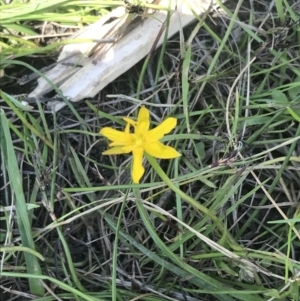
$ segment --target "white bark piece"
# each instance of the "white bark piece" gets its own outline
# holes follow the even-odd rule
[[[89,56],[90,52],[96,44],[95,42],[71,44],[64,46],[58,60],[58,64],[52,69],[45,74],[60,90],[64,96],[73,102],[77,102],[85,98],[89,98],[93,97],[106,86],[122,74],[132,67],[149,53],[167,17],[167,10],[159,10],[150,15],[145,16],[145,19],[135,27],[127,34],[112,44],[105,44],[98,57],[95,62],[94,58]],[[172,5],[170,23],[168,33],[169,38],[196,19],[194,14],[201,15],[208,9],[211,3],[215,4],[215,0],[160,0],[159,5],[167,8],[170,2]],[[101,19],[75,35],[73,39],[82,39],[101,40],[111,38],[112,32],[117,35],[126,19],[125,7],[119,7]],[[38,86],[29,95],[29,97],[40,97],[53,89],[43,77],[38,80]],[[49,102],[48,106],[57,111],[64,107],[66,103]],[[162,44],[164,37],[164,31],[159,41],[156,47]]]

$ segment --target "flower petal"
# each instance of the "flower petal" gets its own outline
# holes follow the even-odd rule
[[[129,124],[135,127],[137,123],[137,122],[133,120],[130,118],[125,117],[122,119],[128,123],[126,124]]]
[[[130,124],[128,122],[125,128],[125,134],[126,136],[125,141],[123,140],[114,141],[109,144],[110,147],[116,146],[120,146],[129,145],[133,144],[136,138],[135,134],[130,134],[129,132],[130,128]]]
[[[138,120],[137,125],[135,131],[136,134],[142,136],[149,130],[150,124],[150,115],[148,110],[147,110],[143,105],[139,111],[138,118]]]
[[[139,111],[138,116],[138,123],[142,122],[144,120],[149,120],[149,116],[150,116],[149,112],[146,108],[145,106],[142,106]]]
[[[125,129],[125,131],[124,131],[126,135],[129,135],[130,133],[130,123],[127,123]]]
[[[146,143],[143,145],[145,152],[154,157],[162,159],[170,159],[175,158],[181,156],[181,154],[176,151],[173,147],[167,146],[162,143],[159,141],[152,143]]]
[[[131,140],[132,142],[131,136],[128,136],[128,141],[127,139],[126,143],[118,141],[116,141],[109,143],[109,147],[120,146],[126,146],[131,145]]]
[[[102,155],[115,155],[129,153],[130,151],[129,152],[124,150],[122,147],[123,146],[116,146],[114,147],[113,147],[103,152]]]
[[[137,148],[140,148],[140,146],[137,146],[137,145],[133,143],[134,144],[125,145],[127,146],[122,146],[122,148],[124,151],[124,152],[128,153],[133,151]]]
[[[135,148],[137,149],[133,150],[133,157],[132,174],[132,178],[134,183],[139,183],[139,182],[145,171],[145,170],[142,164],[144,151],[143,148]]]
[[[104,128],[100,130],[100,134],[101,134],[105,137],[114,142],[120,142],[120,145],[125,144],[128,140],[128,134],[127,134],[124,132],[117,130],[114,129],[109,127],[104,127]]]
[[[147,132],[147,139],[146,137],[147,142],[154,142],[159,140],[164,137],[163,136],[171,131],[177,124],[177,119],[173,117],[169,117],[161,123],[161,124]]]
[[[135,133],[139,136],[143,137],[149,130],[150,125],[150,121],[149,119],[145,119],[138,123],[136,129],[135,128]]]

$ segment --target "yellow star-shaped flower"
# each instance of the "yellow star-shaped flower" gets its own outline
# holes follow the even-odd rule
[[[112,141],[109,145],[111,148],[102,153],[105,155],[110,155],[123,154],[133,152],[132,178],[134,183],[139,183],[139,182],[145,171],[142,163],[144,152],[154,157],[162,159],[170,159],[182,156],[174,148],[162,144],[159,140],[163,138],[163,136],[171,131],[177,125],[177,119],[172,117],[168,118],[155,128],[149,130],[150,124],[150,115],[148,110],[143,105],[139,112],[137,122],[129,118],[123,118],[127,123],[124,132],[108,127],[103,128],[99,133]],[[134,127],[134,133],[130,133],[130,126]]]

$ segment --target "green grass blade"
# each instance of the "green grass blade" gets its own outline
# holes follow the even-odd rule
[[[17,217],[17,222],[23,246],[31,249],[35,252],[35,244],[33,240],[28,214],[27,208],[22,185],[22,182],[15,152],[10,133],[8,120],[3,110],[1,110],[0,113],[0,145],[4,155],[5,163],[6,169],[7,167],[11,188],[14,194]],[[24,252],[24,256],[26,261],[26,267],[28,274],[40,276],[42,274],[38,259],[32,253]],[[29,281],[31,293],[38,296],[43,296],[45,292],[42,284],[38,278],[30,278]]]

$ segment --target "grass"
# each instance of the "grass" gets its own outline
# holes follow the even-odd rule
[[[33,86],[17,86],[18,78],[52,60],[67,37],[77,29],[92,23],[123,1],[47,1],[37,7],[34,1],[24,4],[19,1],[0,6],[1,22],[1,68],[2,72],[0,109],[1,181],[0,198],[1,300],[144,300],[148,301],[177,300],[188,301],[205,300],[222,301],[299,300],[300,272],[300,209],[300,62],[299,53],[300,37],[299,24],[300,10],[296,1],[275,1],[271,9],[268,1],[255,2],[252,7],[242,0],[234,4],[230,2],[185,29],[182,34],[174,37],[151,55],[105,88],[97,98],[69,104],[67,108],[57,113],[49,112],[42,102],[31,104],[32,110],[21,103],[19,94],[28,93]],[[148,107],[154,126],[170,115],[176,117],[179,122],[174,132],[162,139],[183,154],[180,159],[158,161],[146,155],[144,163],[146,172],[140,184],[132,184],[130,176],[131,156],[105,156],[101,154],[109,144],[98,133],[103,126],[110,126],[121,129],[125,126],[122,117],[129,115],[134,118],[141,101]],[[45,21],[57,34],[42,35],[41,24]],[[61,36],[58,24],[66,29]]]

